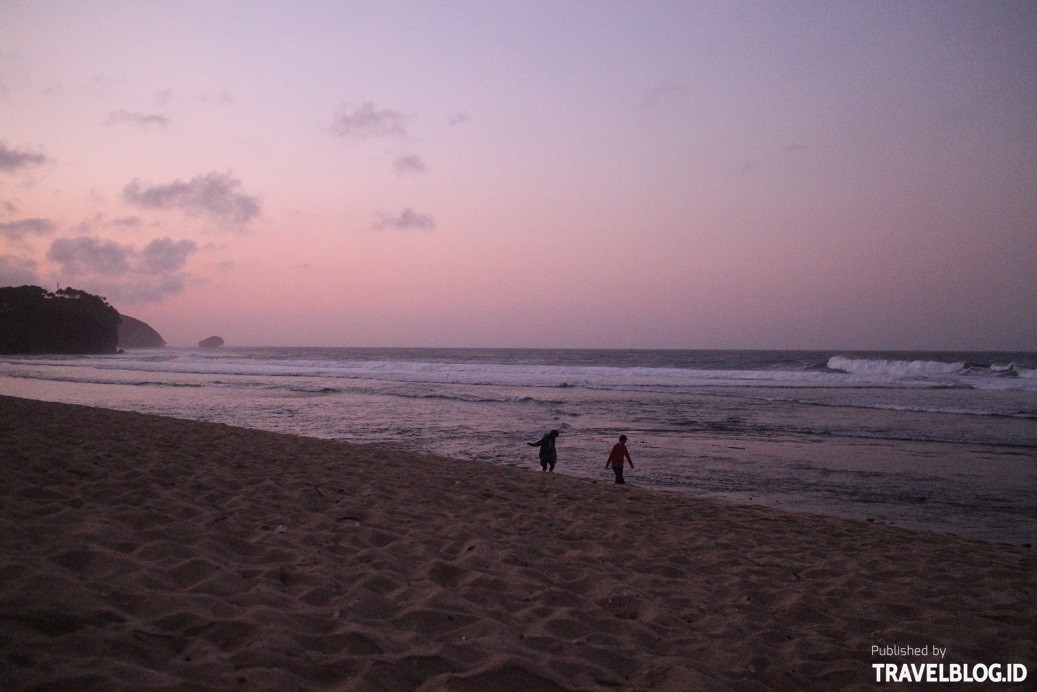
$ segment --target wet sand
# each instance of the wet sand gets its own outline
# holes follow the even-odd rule
[[[176,419],[0,397],[0,685],[8,690],[33,687],[291,689],[872,689],[875,663],[1023,663],[1037,679],[1037,560],[1033,549],[678,495],[584,479]],[[872,646],[941,647],[945,658],[872,655]]]

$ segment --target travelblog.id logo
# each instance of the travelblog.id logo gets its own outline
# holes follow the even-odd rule
[[[964,664],[943,662],[948,649],[935,646],[916,647],[895,645],[885,646],[872,645],[871,650],[872,658],[893,657],[938,658],[942,662],[903,663],[871,663],[877,683],[913,682],[918,683],[1017,683],[1025,681],[1029,673],[1026,666],[1020,663]]]

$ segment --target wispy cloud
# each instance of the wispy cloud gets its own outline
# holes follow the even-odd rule
[[[136,178],[123,189],[123,198],[128,202],[145,209],[177,210],[193,216],[205,215],[217,221],[244,224],[259,216],[260,212],[259,197],[238,192],[241,182],[230,175],[212,172],[205,175],[197,176],[186,183],[178,179],[168,184],[145,186]]]
[[[429,230],[434,230],[436,227],[434,220],[430,215],[418,213],[411,208],[406,208],[397,216],[382,214],[380,220],[375,224],[375,228],[381,230],[387,229],[392,230],[406,230],[410,229]]]
[[[21,169],[44,164],[48,162],[49,159],[41,153],[9,148],[6,143],[0,142],[0,172],[13,173]]]
[[[665,81],[656,84],[645,93],[642,102],[642,107],[646,110],[653,110],[668,104],[676,102],[683,98],[688,92],[687,87],[679,82],[671,81]]]
[[[140,224],[140,217],[136,216],[130,216],[126,217],[122,217],[113,219],[107,222],[110,226],[122,228],[137,228]]]
[[[37,263],[33,260],[12,255],[2,255],[0,259],[0,286],[41,285],[41,280],[36,271]]]
[[[204,103],[214,103],[219,105],[228,106],[236,104],[236,100],[233,94],[229,90],[225,89],[218,92],[206,92],[198,94],[198,100]]]
[[[97,274],[111,276],[123,275],[130,270],[130,257],[136,253],[132,246],[85,236],[74,238],[59,238],[54,240],[47,254],[47,258],[62,265],[62,269],[66,274],[75,275]]]
[[[152,240],[139,250],[133,246],[93,237],[56,238],[47,254],[48,259],[58,264],[66,280],[75,280],[98,288],[105,295],[130,302],[153,302],[181,292],[195,278],[189,273],[181,271],[192,253],[198,250],[197,244],[189,240],[175,241],[167,237]]]
[[[763,162],[759,159],[747,159],[740,167],[738,171],[739,176],[744,177],[749,176],[761,168]]]
[[[337,135],[350,138],[405,137],[406,133],[404,122],[408,116],[399,111],[388,109],[377,109],[372,102],[366,102],[354,108],[348,104],[344,104],[331,127],[331,132]]]
[[[48,219],[40,218],[26,218],[13,221],[0,223],[0,236],[12,241],[23,241],[26,235],[31,235],[39,236],[53,233],[56,229],[55,224]]]
[[[427,171],[427,166],[420,156],[416,155],[399,156],[396,160],[393,167],[397,174],[402,175],[409,173],[423,173]]]
[[[124,110],[111,111],[106,122],[107,125],[124,124],[129,124],[144,129],[154,126],[165,128],[168,124],[170,120],[165,116],[160,114],[146,113],[137,113]]]
[[[128,303],[137,303],[160,302],[166,298],[183,292],[189,284],[201,281],[192,275],[183,273],[153,277],[140,277],[134,280],[112,285],[107,290],[108,298],[124,301]]]
[[[130,216],[111,219],[99,211],[92,217],[84,220],[71,228],[71,231],[79,235],[88,235],[93,233],[100,228],[110,228],[122,230],[130,230],[137,229],[141,223],[140,217],[136,216]]]

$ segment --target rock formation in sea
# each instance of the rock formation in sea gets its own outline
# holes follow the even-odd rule
[[[198,346],[201,348],[213,349],[221,347],[224,343],[224,340],[218,336],[212,336],[198,342]]]
[[[52,293],[38,286],[25,285],[18,287],[0,287],[0,353],[9,354],[99,354],[116,353],[118,346],[118,328],[120,316],[116,309],[107,303],[105,298],[72,288],[65,288]]]
[[[164,347],[166,343],[159,333],[145,322],[127,315],[120,315],[121,321],[118,326],[118,348],[141,348]]]

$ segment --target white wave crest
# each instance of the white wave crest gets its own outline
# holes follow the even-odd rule
[[[841,356],[834,356],[828,360],[828,369],[859,375],[882,375],[902,378],[956,375],[963,373],[966,369],[966,363],[962,362],[947,363],[943,362],[918,360],[914,361],[871,359],[854,359]]]
[[[161,354],[129,352],[114,356],[66,357],[0,357],[0,376],[61,380],[71,378],[116,384],[134,384],[143,380],[158,384],[223,385],[272,385],[276,382],[309,392],[326,392],[341,389],[350,381],[369,381],[477,386],[570,387],[597,389],[674,391],[680,389],[727,387],[749,388],[764,387],[794,388],[953,387],[1032,390],[1037,386],[1035,370],[1008,366],[975,367],[963,362],[909,361],[872,359],[837,356],[830,358],[824,371],[797,369],[720,370],[650,367],[479,363],[448,363],[425,361],[365,360],[301,357],[265,357],[261,354],[230,351],[211,353],[188,349],[166,349]]]

